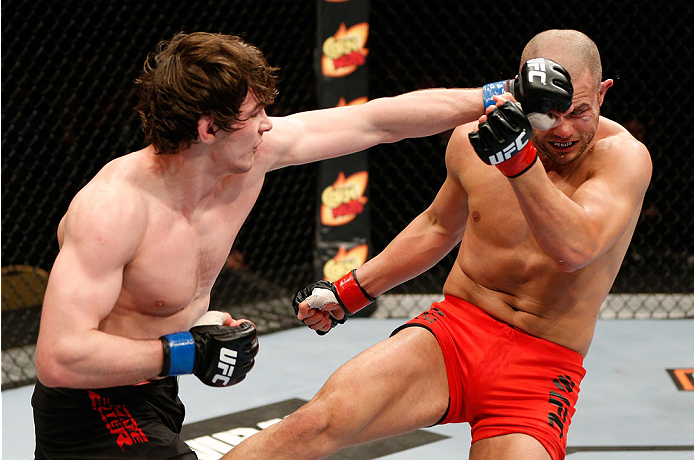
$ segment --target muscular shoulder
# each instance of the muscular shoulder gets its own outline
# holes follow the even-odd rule
[[[477,129],[478,123],[476,121],[456,127],[449,141],[446,153],[446,165],[448,174],[456,177],[466,188],[482,176],[489,178],[490,173],[493,177],[497,171],[496,168],[490,167],[480,160],[469,140],[468,134]]]
[[[113,255],[134,252],[138,246],[145,232],[148,215],[148,209],[143,192],[127,181],[102,170],[95,178],[76,194],[60,224],[59,233],[61,245],[66,242],[78,245],[81,251],[100,253],[105,250]]]
[[[477,121],[468,123],[455,128],[450,138],[446,154],[446,161],[448,166],[457,169],[460,167],[460,162],[466,162],[475,159],[476,155],[469,141],[468,134],[476,129],[477,125]]]
[[[622,175],[631,173],[637,180],[647,183],[651,180],[652,164],[650,155],[646,146],[636,139],[629,131],[619,124],[601,116],[599,129],[597,135],[597,140],[593,149],[593,156],[596,160],[595,165],[598,169],[608,168],[614,172]]]

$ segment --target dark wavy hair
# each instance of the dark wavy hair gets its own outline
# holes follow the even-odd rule
[[[174,153],[187,148],[197,140],[198,119],[203,116],[211,116],[219,129],[231,132],[233,124],[239,121],[239,110],[250,90],[263,106],[273,103],[277,93],[276,86],[278,69],[270,66],[260,50],[237,36],[202,32],[189,33],[178,33],[171,40],[159,43],[155,53],[150,53],[145,62],[142,74],[135,81],[138,91],[138,100],[136,111],[141,118],[143,131],[147,142],[154,146],[157,153]]]

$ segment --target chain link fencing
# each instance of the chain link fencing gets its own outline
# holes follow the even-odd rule
[[[199,1],[187,2],[5,0],[2,7],[2,390],[34,382],[33,353],[46,279],[58,250],[55,230],[72,197],[109,160],[145,146],[136,113],[133,82],[156,43],[180,31],[208,31],[238,34],[264,51],[270,64],[281,67],[280,95],[268,113],[279,116],[316,108],[313,61],[316,38],[316,4],[314,0]],[[616,79],[603,107],[603,114],[626,125],[650,147],[655,172],[632,243],[602,317],[693,317],[694,265],[692,180],[693,176],[690,93],[681,82],[692,81],[692,69],[682,58],[690,55],[692,4],[683,0],[660,4],[655,12],[651,3],[606,1],[587,9],[583,1],[535,2],[532,8],[508,1],[480,4],[439,0],[396,2],[372,0],[368,43],[371,99],[434,86],[473,87],[515,75],[522,46],[532,35],[547,28],[578,28],[592,37],[601,49],[605,77]],[[256,205],[242,229],[212,293],[211,307],[254,320],[261,334],[297,326],[289,302],[295,291],[314,279],[313,259],[316,206],[316,165],[304,165],[270,173]],[[444,154],[448,133],[370,149],[372,243],[376,254],[431,202],[445,177]],[[427,307],[441,287],[455,257],[452,253],[428,272],[399,287],[380,300],[376,316],[408,317]]]

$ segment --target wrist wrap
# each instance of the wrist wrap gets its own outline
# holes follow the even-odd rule
[[[513,178],[519,176],[529,169],[535,162],[537,158],[537,150],[531,142],[527,142],[527,145],[520,151],[509,159],[495,165],[506,177]]]
[[[192,334],[186,331],[164,335],[160,338],[164,349],[164,362],[160,376],[164,377],[169,376],[187,374],[192,374],[194,370],[196,346]]]
[[[485,110],[490,106],[495,104],[493,97],[495,95],[500,95],[508,91],[508,80],[504,80],[496,82],[487,84],[482,87],[484,106]]]
[[[354,268],[349,274],[344,276],[334,283],[336,292],[339,299],[342,303],[344,308],[351,314],[355,313],[372,303],[375,299],[368,294],[360,285],[356,277]]]

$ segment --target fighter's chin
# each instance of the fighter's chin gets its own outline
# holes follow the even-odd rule
[[[245,173],[250,172],[254,165],[254,162],[250,162],[250,163],[246,165],[244,165],[243,169],[242,167],[240,173]]]
[[[537,149],[544,157],[553,162],[560,165],[568,164],[572,162],[580,156],[581,149],[578,144],[577,144],[569,148],[555,148],[551,146],[543,146]]]
[[[243,174],[248,172],[253,168],[254,164],[254,161],[251,157],[251,160],[247,162],[243,163],[237,163],[233,165],[230,169],[231,169],[231,173],[236,174]]]

